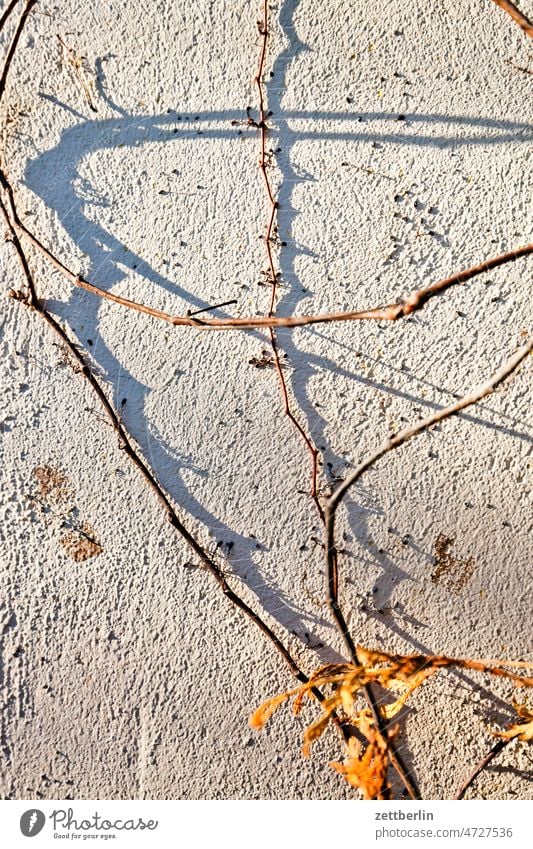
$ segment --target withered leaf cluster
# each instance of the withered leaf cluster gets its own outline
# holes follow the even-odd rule
[[[360,663],[329,664],[321,667],[312,674],[307,683],[267,700],[252,715],[249,721],[252,728],[261,729],[282,703],[294,697],[293,713],[299,715],[306,697],[313,698],[313,688],[328,687],[331,694],[320,703],[321,715],[306,728],[303,737],[303,754],[308,757],[313,742],[319,738],[333,719],[339,719],[355,731],[347,737],[344,763],[330,763],[350,784],[361,791],[365,799],[381,798],[386,787],[389,762],[389,740],[398,733],[398,725],[385,737],[377,727],[367,706],[361,706],[361,690],[374,683],[395,696],[392,702],[383,702],[379,707],[382,716],[388,720],[396,716],[412,694],[423,682],[441,669],[460,668],[506,678],[516,686],[533,688],[533,678],[504,667],[531,668],[533,664],[453,658],[444,656],[391,654],[358,646],[357,653]],[[533,713],[523,705],[514,705],[522,722],[495,734],[503,738],[531,741],[533,737]]]

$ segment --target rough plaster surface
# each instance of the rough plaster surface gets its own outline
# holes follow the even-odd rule
[[[74,375],[48,329],[18,303],[2,299],[2,668],[1,793],[6,798],[350,798],[353,794],[326,764],[341,754],[332,732],[307,761],[300,754],[302,722],[281,711],[260,736],[249,730],[246,717],[263,699],[293,684],[277,654],[254,627],[229,605],[172,530],[118,446],[85,382]],[[531,240],[531,76],[517,69],[531,64],[531,46],[507,16],[487,0],[396,0],[378,5],[344,0],[278,0],[272,4],[272,40],[266,69],[273,147],[280,147],[271,176],[279,184],[282,288],[279,314],[360,308],[397,299],[423,284]],[[25,32],[12,69],[7,100],[6,155],[22,212],[37,234],[71,266],[107,289],[176,313],[238,297],[237,314],[265,312],[270,292],[257,284],[266,261],[260,240],[268,212],[259,173],[257,133],[244,125],[246,106],[257,104],[253,84],[259,49],[256,2],[43,2]],[[308,672],[343,650],[324,603],[321,531],[308,494],[309,458],[283,415],[275,373],[248,363],[269,347],[266,334],[178,330],[76,291],[32,254],[40,293],[91,358],[140,448],[204,545],[228,552],[225,567],[235,587],[265,616]],[[342,596],[354,634],[365,645],[475,657],[531,657],[531,556],[526,365],[498,393],[385,459],[356,486],[342,513]],[[390,432],[433,411],[480,382],[520,345],[527,326],[531,271],[525,259],[450,291],[403,324],[333,324],[279,334],[293,401],[333,475],[341,476]],[[510,720],[511,687],[471,675],[445,674],[421,688],[405,721],[403,744],[427,798],[446,798],[490,745],[490,728]],[[520,743],[512,746],[476,784],[477,797],[531,798],[530,758]],[[55,34],[88,61],[84,73],[98,111],[92,113]],[[2,248],[4,288],[21,280],[12,250]],[[102,547],[84,550],[80,527]]]

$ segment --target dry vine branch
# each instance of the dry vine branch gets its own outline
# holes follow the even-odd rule
[[[17,4],[18,4],[19,0],[11,0],[11,1],[6,8],[0,19],[0,31],[1,31],[11,13],[14,9]]]
[[[149,488],[153,491],[164,510],[168,521],[179,534],[184,538],[210,574],[214,577],[226,597],[252,620],[269,639],[287,663],[294,677],[301,681],[308,680],[283,644],[269,627],[230,587],[221,568],[182,523],[172,505],[169,497],[147,464],[133,447],[130,437],[124,425],[109,401],[100,383],[91,370],[87,360],[65,331],[37,297],[35,286],[26,256],[8,215],[5,205],[0,198],[0,205],[7,225],[10,231],[10,239],[14,246],[25,275],[29,293],[28,297],[21,291],[10,290],[11,296],[36,312],[49,324],[77,361],[80,367],[80,373],[89,382],[117,435],[120,447],[140,472]]]
[[[325,529],[324,542],[325,548],[329,606],[338,626],[350,655],[355,663],[357,660],[357,651],[338,600],[338,572],[334,536],[336,512],[347,493],[356,481],[384,455],[398,448],[412,438],[425,431],[435,424],[456,414],[479,401],[484,397],[494,391],[496,387],[514,372],[533,349],[533,338],[527,342],[510,358],[500,368],[488,381],[454,404],[437,412],[411,427],[407,428],[388,440],[353,471],[338,487],[326,503],[325,512]]]
[[[313,458],[313,497],[325,526],[326,551],[328,572],[328,602],[355,664],[359,657],[338,602],[338,570],[333,536],[335,512],[349,488],[361,474],[383,455],[441,419],[448,417],[481,399],[516,368],[532,348],[530,341],[485,385],[468,397],[393,438],[361,465],[330,498],[324,512],[317,495],[317,450],[290,410],[287,388],[281,367],[274,327],[294,327],[323,322],[366,319],[394,321],[419,309],[432,297],[483,272],[533,252],[532,244],[496,257],[417,291],[404,302],[358,312],[350,312],[282,318],[274,315],[278,280],[272,248],[272,235],[278,207],[268,176],[266,156],[267,118],[262,78],[266,58],[268,33],[268,0],[264,0],[264,20],[260,26],[262,41],[259,71],[255,81],[259,91],[261,155],[260,164],[271,206],[265,239],[271,276],[272,292],[268,316],[199,320],[189,313],[185,316],[173,316],[102,290],[71,271],[28,230],[19,217],[12,188],[7,176],[1,171],[0,183],[6,194],[7,206],[0,202],[10,235],[26,279],[28,294],[11,290],[11,295],[41,316],[61,339],[78,363],[78,370],[91,386],[118,436],[120,445],[161,504],[170,523],[192,548],[230,602],[243,611],[260,629],[283,657],[295,678],[323,704],[324,696],[314,683],[301,671],[284,645],[259,615],[231,589],[221,568],[182,523],[172,505],[169,497],[157,480],[154,473],[133,447],[130,436],[109,401],[100,383],[91,370],[87,359],[61,326],[38,299],[31,270],[19,235],[27,240],[72,283],[98,296],[174,324],[207,329],[248,329],[265,326],[269,330],[287,414],[305,442]],[[384,750],[413,798],[417,798],[417,790],[411,782],[387,732],[381,711],[366,682],[361,688],[368,700],[372,719],[385,746]],[[0,99],[4,92],[8,71],[27,17],[37,0],[27,0],[3,66],[0,88]],[[493,0],[511,15],[528,34],[531,26],[511,2]],[[476,768],[461,790],[461,795],[488,762],[508,743],[498,743]],[[350,738],[350,730],[329,710],[345,741]],[[0,29],[17,4],[17,0],[12,0],[0,20]],[[384,774],[379,796],[386,799],[388,788]]]
[[[533,25],[525,15],[518,9],[516,5],[508,0],[491,0],[497,5],[505,11],[518,25],[528,36],[533,38]]]
[[[105,393],[102,386],[92,371],[84,355],[38,298],[33,277],[24,251],[4,203],[0,197],[0,206],[27,283],[28,294],[10,289],[10,296],[22,303],[42,317],[59,337],[79,364],[80,368],[75,370],[88,381],[117,435],[120,447],[139,471],[163,508],[168,521],[189,545],[215,580],[225,596],[233,605],[241,610],[263,633],[283,658],[295,678],[305,684],[309,679],[299,667],[287,648],[261,617],[236,593],[232,590],[223,571],[180,520],[171,504],[169,497],[146,462],[133,447],[130,436],[121,419],[114,410]],[[335,723],[345,743],[351,736],[351,730],[334,716]],[[318,687],[312,687],[312,693],[320,703],[325,698]]]
[[[469,776],[460,787],[454,798],[457,800],[462,800],[466,792],[473,783],[477,777],[489,764],[511,741],[510,739],[500,739],[493,745],[489,751],[479,762]]]
[[[474,769],[469,777],[460,788],[455,798],[462,799],[466,791],[471,785],[479,774],[512,740],[517,739],[524,741],[533,741],[533,711],[524,705],[514,703],[515,710],[518,715],[520,722],[513,724],[503,731],[494,732],[500,739],[477,765]]]
[[[80,366],[79,371],[89,383],[118,437],[120,447],[139,471],[165,511],[168,521],[189,545],[215,580],[228,600],[254,622],[281,655],[295,678],[304,683],[309,679],[299,667],[286,647],[264,620],[230,587],[223,571],[180,520],[170,501],[169,497],[146,462],[134,448],[130,436],[121,419],[114,410],[97,378],[92,372],[84,355],[38,298],[32,273],[17,231],[21,226],[17,213],[12,188],[5,174],[0,169],[0,183],[7,193],[12,219],[0,196],[0,207],[29,289],[27,294],[11,290],[9,294],[43,318],[67,347]],[[335,718],[335,722],[343,739],[349,739],[350,733],[346,726]],[[28,7],[34,4],[29,3],[19,25],[19,38],[27,18]],[[313,696],[320,702],[324,700],[319,688],[312,687]],[[6,79],[13,52],[6,61],[3,75]],[[49,258],[56,264],[55,258],[50,254]]]
[[[257,23],[262,40],[258,74],[255,79],[259,95],[259,119],[258,128],[260,132],[260,157],[259,164],[264,180],[270,205],[270,212],[264,239],[267,253],[272,289],[268,318],[272,318],[274,314],[278,281],[281,273],[276,269],[272,247],[272,233],[279,206],[267,172],[266,143],[268,129],[267,120],[270,114],[267,110],[263,80],[263,76],[269,35],[269,9],[268,0],[263,1],[263,21]],[[284,404],[284,411],[302,439],[311,456],[311,495],[317,509],[321,523],[325,526],[325,513],[318,494],[318,462],[319,452],[311,438],[300,425],[290,408],[287,385],[282,369],[278,347],[274,329],[270,326],[269,333]],[[388,734],[386,723],[379,711],[378,702],[370,684],[364,684],[362,689],[366,699],[382,745],[386,748],[390,760],[411,799],[420,799],[420,793],[401,756],[397,750],[392,736]],[[382,785],[379,791],[379,798],[389,798],[390,790],[385,769],[382,776]],[[334,549],[331,555],[336,567],[337,554]]]
[[[335,517],[336,511],[350,488],[359,478],[385,454],[399,447],[413,437],[429,428],[436,423],[450,417],[477,402],[490,393],[506,378],[514,372],[533,348],[533,339],[531,339],[496,372],[489,381],[455,404],[436,413],[414,426],[403,431],[385,443],[365,461],[339,486],[326,503],[325,516],[324,546],[326,558],[327,590],[328,605],[346,646],[353,663],[357,665],[361,663],[360,653],[351,635],[338,598],[338,557],[334,537]],[[377,705],[372,705],[372,711],[375,727],[383,734],[383,720]],[[389,750],[389,756],[394,766],[393,755]]]
[[[59,34],[57,34],[58,41],[64,51],[69,65],[72,69],[75,78],[79,84],[83,92],[85,101],[92,112],[98,112],[98,108],[94,105],[91,94],[90,86],[85,79],[82,72],[86,63],[85,57],[78,56],[75,51],[66,44]]]
[[[31,10],[38,0],[26,0],[26,5],[21,15],[7,54],[0,79],[0,101],[4,93],[10,65],[14,55],[22,32],[29,14]],[[3,27],[15,5],[13,2],[5,12],[0,22],[0,29]]]
[[[533,253],[533,243],[502,254],[465,269],[411,294],[404,302],[394,303],[387,306],[370,308],[364,311],[329,313],[312,315],[281,317],[273,315],[214,319],[197,319],[193,315],[175,316],[101,289],[67,267],[29,230],[19,217],[12,188],[5,173],[0,170],[0,184],[7,192],[13,224],[19,233],[25,238],[58,270],[73,284],[97,296],[138,312],[143,313],[176,326],[186,326],[209,330],[248,330],[258,328],[292,328],[315,324],[361,320],[394,321],[405,317],[422,308],[431,298],[458,284],[465,282],[485,272]]]
[[[263,1],[263,21],[258,23],[258,29],[262,39],[258,72],[255,78],[259,99],[259,121],[257,125],[260,136],[260,153],[259,166],[263,176],[270,207],[269,217],[264,238],[269,267],[271,290],[270,304],[267,318],[273,318],[275,311],[278,284],[281,274],[275,263],[272,242],[272,235],[279,206],[268,175],[266,149],[268,127],[267,120],[270,114],[267,110],[263,79],[269,36],[269,11],[268,0]],[[311,438],[298,421],[291,409],[286,381],[284,376],[274,329],[270,325],[269,334],[274,360],[282,395],[285,413],[303,441],[311,457],[311,495],[322,521],[324,516],[323,509],[318,496],[318,459],[319,453]]]

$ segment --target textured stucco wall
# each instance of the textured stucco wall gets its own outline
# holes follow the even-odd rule
[[[0,369],[3,397],[1,543],[1,792],[4,797],[350,798],[351,792],[326,764],[341,755],[333,732],[303,761],[300,752],[302,721],[281,710],[261,736],[248,729],[247,716],[266,697],[293,684],[272,646],[226,600],[180,541],[122,452],[83,379],[74,376],[47,328],[21,305],[3,297]],[[531,76],[516,68],[532,62],[527,39],[505,14],[487,0],[397,0],[378,5],[356,0],[274,0],[267,73],[273,147],[280,146],[271,177],[279,185],[282,288],[279,314],[351,309],[390,302],[430,281],[531,240]],[[7,97],[6,156],[25,220],[71,267],[117,293],[178,313],[238,297],[237,314],[265,312],[270,292],[258,284],[265,261],[262,234],[268,212],[259,172],[257,132],[235,122],[258,100],[252,84],[259,52],[257,1],[171,3],[42,1],[25,32],[12,69]],[[224,566],[234,585],[267,618],[307,671],[343,651],[324,602],[321,528],[308,496],[309,458],[284,415],[275,373],[248,363],[269,347],[266,333],[205,333],[170,327],[76,291],[32,253],[40,294],[91,357],[123,419],[189,525],[209,549],[229,552]],[[354,634],[365,645],[475,657],[531,657],[531,538],[528,534],[528,364],[507,385],[481,404],[386,458],[355,488],[343,513],[342,596]],[[528,324],[531,265],[522,259],[445,294],[409,320],[394,325],[340,324],[279,333],[294,404],[334,475],[341,476],[393,430],[417,420],[481,382],[522,343]],[[479,676],[446,673],[420,690],[405,721],[403,745],[426,797],[446,798],[490,745],[490,728],[509,720],[510,687]],[[477,797],[531,798],[526,745],[512,745],[476,785]],[[86,60],[97,112],[91,112],[55,34]],[[11,247],[1,247],[4,291],[21,277]],[[96,556],[77,560],[83,526],[102,544]]]

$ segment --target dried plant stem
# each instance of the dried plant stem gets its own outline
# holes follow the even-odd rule
[[[272,319],[275,312],[278,284],[281,274],[275,263],[272,241],[272,235],[279,206],[269,178],[266,149],[268,128],[267,121],[268,117],[263,79],[269,36],[269,13],[268,0],[263,1],[263,21],[257,24],[261,38],[261,48],[258,71],[254,81],[257,87],[259,100],[259,118],[258,125],[260,141],[260,154],[259,165],[264,181],[270,207],[264,240],[268,260],[271,289],[270,305],[267,318]],[[269,326],[269,333],[275,367],[279,381],[284,405],[284,413],[289,419],[303,441],[311,457],[311,494],[321,518],[323,520],[323,509],[318,496],[318,451],[311,438],[304,430],[291,409],[287,385],[283,371],[276,337],[273,327]]]
[[[511,741],[511,739],[499,739],[492,747],[489,751],[479,762],[466,780],[462,785],[454,797],[457,800],[462,800],[466,792],[478,776],[490,763]]]
[[[324,525],[327,578],[327,596],[329,607],[354,663],[359,663],[357,650],[338,600],[338,565],[334,537],[336,511],[351,486],[384,455],[438,422],[477,402],[515,371],[533,347],[532,339],[511,357],[488,382],[460,401],[390,439],[355,470],[334,492],[323,507],[317,495],[318,451],[292,412],[274,329],[298,327],[312,324],[361,320],[395,321],[420,309],[433,297],[484,272],[532,253],[533,244],[502,254],[417,291],[404,301],[362,311],[283,317],[275,315],[279,278],[273,248],[275,227],[279,206],[268,175],[266,100],[263,79],[268,43],[268,0],[263,0],[263,21],[259,26],[262,42],[258,73],[255,79],[259,95],[260,166],[270,205],[268,221],[264,238],[267,252],[272,289],[268,315],[241,318],[199,319],[189,312],[184,316],[174,316],[103,290],[71,271],[27,228],[18,215],[13,189],[6,174],[0,170],[0,184],[5,193],[5,203],[0,197],[0,207],[27,283],[27,292],[11,291],[11,295],[43,318],[67,348],[77,364],[75,369],[90,385],[118,437],[120,447],[140,473],[145,483],[156,497],[173,529],[186,541],[229,601],[238,608],[259,628],[280,654],[296,679],[304,684],[310,681],[276,634],[266,623],[230,586],[221,567],[197,540],[179,518],[169,496],[158,481],[153,471],[133,446],[131,437],[107,397],[102,384],[91,371],[89,360],[39,299],[23,243],[27,241],[73,284],[99,297],[175,325],[217,330],[268,328],[286,413],[305,443],[312,457],[312,495]],[[364,690],[376,727],[387,743],[389,758],[412,799],[420,796],[390,738],[376,698],[368,685]],[[9,70],[27,18],[37,0],[24,0],[25,4],[6,55],[0,80],[0,100],[4,93]],[[482,770],[510,741],[500,739],[476,767],[455,797],[460,799]],[[514,4],[505,0],[492,0],[512,17],[528,36],[533,36],[533,26]],[[0,19],[1,30],[17,5],[18,0],[11,0]],[[337,726],[345,741],[353,732],[336,717]],[[311,691],[321,703],[325,697],[315,686]],[[384,787],[380,798],[388,798],[388,789]]]
[[[499,255],[456,273],[429,286],[419,289],[402,302],[361,311],[282,317],[273,315],[214,319],[198,319],[191,315],[175,316],[103,290],[69,269],[26,227],[19,217],[12,188],[5,173],[0,170],[0,183],[7,194],[13,225],[19,234],[26,239],[71,283],[97,296],[138,312],[143,313],[176,326],[186,326],[200,328],[204,330],[247,330],[259,328],[292,328],[315,324],[361,320],[396,321],[422,308],[429,299],[453,286],[464,282],[490,270],[533,253],[533,243]]]
[[[257,23],[261,39],[261,48],[258,71],[255,79],[259,100],[259,120],[258,125],[260,140],[260,153],[259,166],[262,173],[270,207],[264,240],[268,261],[271,290],[268,318],[274,318],[278,283],[280,275],[275,262],[272,241],[272,237],[279,207],[268,175],[266,149],[268,127],[267,122],[267,112],[263,79],[269,36],[268,0],[263,1],[263,22]],[[270,326],[269,333],[275,367],[279,382],[283,400],[284,412],[302,439],[311,456],[311,495],[323,522],[324,516],[323,509],[318,496],[318,450],[296,418],[291,409],[286,381],[283,371],[274,329]],[[333,719],[340,729],[345,741],[352,735],[339,720],[335,713]]]
[[[264,620],[230,587],[222,569],[180,520],[168,496],[150,468],[133,446],[129,434],[108,399],[100,382],[92,372],[84,355],[38,298],[34,280],[25,252],[18,235],[20,231],[29,236],[31,242],[61,270],[69,275],[69,271],[26,230],[18,217],[12,188],[4,172],[0,170],[0,181],[7,194],[9,211],[0,196],[0,207],[25,278],[28,290],[27,294],[11,290],[10,294],[44,319],[68,349],[79,366],[79,372],[89,383],[118,437],[120,447],[140,473],[149,489],[153,492],[163,509],[169,522],[176,531],[189,545],[216,582],[229,602],[242,611],[263,633],[282,657],[296,680],[306,684],[309,679],[300,668],[286,647]],[[335,723],[343,740],[347,741],[352,733],[351,728],[334,716]],[[19,26],[19,38],[31,7],[37,0],[30,0]],[[313,687],[311,692],[320,703],[325,698],[318,687]],[[12,58],[12,52],[6,61],[3,77],[7,77],[7,70]]]
[[[497,5],[505,11],[518,25],[528,36],[533,38],[533,25],[525,15],[518,9],[516,5],[508,0],[491,0]]]
[[[79,365],[79,372],[89,383],[118,437],[120,447],[139,471],[148,487],[152,490],[163,509],[169,522],[181,537],[188,543],[203,565],[216,581],[228,601],[241,610],[263,633],[282,657],[295,679],[305,684],[310,680],[300,668],[286,647],[264,620],[230,587],[221,568],[195,538],[178,517],[167,495],[153,472],[133,446],[129,434],[108,399],[101,384],[91,370],[83,354],[61,326],[38,299],[32,274],[24,251],[4,203],[0,199],[0,207],[9,230],[11,239],[22,267],[28,285],[28,296],[11,290],[10,294],[42,317],[65,344]],[[353,733],[350,727],[335,716],[334,722],[343,740],[347,741]],[[311,691],[314,697],[321,703],[326,699],[318,687],[313,687]]]
[[[324,540],[326,561],[328,605],[354,664],[360,663],[356,646],[350,632],[338,598],[338,564],[334,536],[336,511],[350,488],[358,479],[384,455],[399,447],[412,438],[428,429],[433,425],[460,412],[467,407],[473,405],[492,392],[503,381],[514,372],[533,349],[533,338],[526,343],[484,384],[467,396],[450,406],[439,411],[416,425],[406,429],[390,439],[371,455],[339,486],[328,500],[325,509],[325,535]],[[374,704],[373,712],[376,723],[380,715],[379,708]]]
[[[371,467],[386,454],[402,445],[415,436],[427,430],[435,424],[460,412],[464,409],[478,402],[484,397],[493,392],[496,387],[515,371],[533,349],[533,339],[529,339],[487,382],[454,404],[440,410],[413,426],[402,431],[387,441],[354,470],[337,488],[328,500],[325,509],[326,522],[325,533],[325,550],[328,581],[328,599],[330,607],[344,638],[347,647],[353,657],[355,646],[349,632],[338,602],[338,577],[335,567],[335,560],[333,556],[335,552],[334,537],[336,511],[350,488]]]
[[[18,4],[19,0],[11,0],[11,1],[6,8],[0,19],[0,33],[3,28],[7,20],[17,4]]]
[[[78,57],[74,50],[68,46],[58,33],[57,37],[72,70],[74,77],[81,87],[86,102],[91,111],[98,112],[97,108],[93,102],[89,85],[82,74],[82,70],[84,59]]]
[[[326,506],[327,532],[326,541],[326,556],[333,541],[334,522],[336,510],[350,488],[360,477],[384,455],[397,448],[415,436],[428,429],[433,425],[458,413],[467,407],[479,402],[482,398],[494,391],[498,385],[514,372],[533,349],[533,338],[527,341],[515,354],[504,363],[501,367],[488,381],[454,404],[440,410],[413,426],[402,431],[389,439],[340,484],[328,500]]]
[[[294,677],[298,680],[307,683],[308,679],[280,640],[271,629],[251,607],[231,589],[220,567],[184,525],[178,516],[163,488],[149,467],[132,445],[131,439],[122,422],[109,401],[100,382],[93,373],[84,355],[38,298],[33,277],[25,254],[4,204],[0,198],[0,204],[10,235],[27,282],[28,295],[18,292],[11,292],[12,296],[26,305],[43,318],[67,347],[79,366],[79,372],[89,383],[118,437],[120,447],[139,471],[148,487],[152,490],[163,509],[169,522],[194,551],[207,571],[211,574],[228,600],[244,612],[267,637],[284,659]],[[320,701],[324,697],[316,688],[312,691]]]
[[[5,89],[10,66],[18,44],[20,37],[25,25],[27,18],[33,7],[37,2],[37,0],[26,0],[26,5],[21,15],[7,54],[0,79],[0,101],[2,99]],[[1,25],[3,26],[14,6],[13,3],[6,11],[2,18]]]
[[[278,281],[281,275],[276,267],[272,246],[272,234],[279,206],[268,175],[266,153],[266,142],[268,129],[267,120],[268,116],[263,81],[263,77],[269,33],[268,0],[263,1],[263,21],[258,24],[260,34],[262,38],[258,73],[255,80],[259,96],[259,118],[258,127],[260,134],[260,157],[259,164],[264,180],[270,206],[270,211],[264,239],[267,253],[272,290],[268,318],[271,319],[274,315]],[[305,432],[290,409],[287,386],[281,365],[274,328],[270,325],[269,332],[284,404],[284,411],[302,438],[311,456],[312,463],[311,476],[311,494],[323,525],[325,522],[325,514],[318,495],[318,459],[319,453],[311,438]],[[387,744],[390,759],[406,789],[410,796],[415,799],[420,798],[419,793],[387,732],[386,724],[381,717],[375,696],[370,685],[365,685],[362,689],[377,727]],[[386,775],[379,798],[386,799],[391,797]],[[332,551],[332,559],[336,573],[336,551]]]

